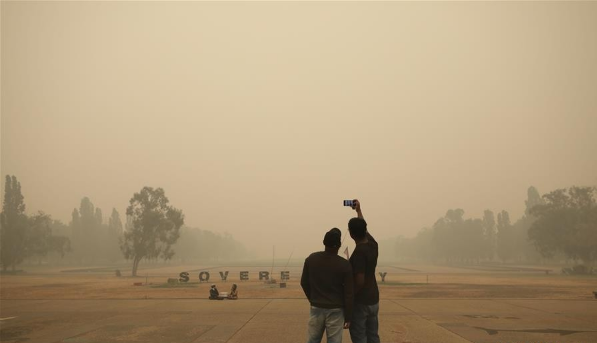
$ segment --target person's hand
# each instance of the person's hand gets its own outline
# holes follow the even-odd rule
[[[359,200],[357,199],[353,199],[353,204],[352,209],[358,211],[356,212],[360,212],[361,211],[360,204]]]
[[[344,329],[349,329],[350,325],[350,322],[345,322],[343,328]]]

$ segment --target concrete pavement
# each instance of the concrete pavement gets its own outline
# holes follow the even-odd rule
[[[145,300],[2,300],[0,307],[0,342],[96,343],[128,342],[169,343],[227,342],[234,343],[305,342],[309,304],[304,299],[242,299],[235,301],[212,301],[200,299],[149,299]],[[585,300],[538,300],[434,299],[385,299],[380,302],[380,334],[382,342],[441,343],[489,342],[494,343],[597,343],[597,301]],[[344,342],[351,342],[347,330],[344,334]]]

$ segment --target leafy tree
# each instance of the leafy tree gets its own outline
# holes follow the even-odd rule
[[[464,211],[463,209],[457,209],[453,210],[451,209],[449,210],[448,210],[445,216],[446,220],[451,223],[459,223],[463,221]]]
[[[79,209],[74,209],[72,215],[72,220],[71,225],[73,233],[73,238],[74,252],[77,259],[81,262],[94,262],[106,254],[106,248],[104,235],[106,235],[102,227],[103,218],[102,217],[102,212],[100,208],[96,208],[88,197],[84,197],[81,201]]]
[[[175,245],[177,257],[184,263],[188,260],[211,261],[227,261],[244,258],[248,256],[247,248],[240,242],[234,239],[231,235],[227,234],[222,235],[205,230],[183,226],[180,231],[180,237]]]
[[[49,251],[57,253],[62,258],[68,253],[72,252],[71,243],[70,239],[65,236],[56,236],[52,235],[49,239]]]
[[[21,192],[21,186],[16,177],[7,175],[5,183],[5,191],[3,205],[3,210],[0,216],[0,262],[4,271],[10,266],[14,272],[15,266],[21,263],[27,255],[26,248],[26,244],[27,238],[26,233],[28,224],[25,209],[24,198]]]
[[[50,237],[52,236],[51,223],[51,219],[49,215],[39,212],[39,213],[28,218],[29,224],[27,232],[26,247],[26,253],[28,257],[38,257],[40,265],[41,263],[41,258],[45,257],[50,250]]]
[[[49,252],[54,254],[62,260],[65,256],[65,255],[72,252],[71,241],[72,233],[72,229],[70,226],[66,225],[59,220],[52,220],[50,225],[51,231],[51,235],[48,240],[48,248]]]
[[[541,256],[534,245],[529,239],[528,232],[532,224],[537,219],[531,213],[532,209],[537,206],[544,204],[544,201],[535,187],[532,186],[527,189],[527,199],[525,202],[525,212],[521,218],[512,225],[513,245],[513,257],[518,260],[526,259],[528,261],[540,262]]]
[[[525,202],[526,207],[525,214],[527,215],[531,215],[531,211],[535,206],[542,205],[546,202],[542,199],[537,189],[533,186],[532,186],[528,188],[527,193],[527,199]]]
[[[463,219],[464,213],[462,209],[448,210],[446,215],[435,223],[433,227],[433,243],[437,257],[445,258],[449,262],[453,261],[468,262],[478,262],[487,255],[486,246],[486,239],[483,220],[479,219]]]
[[[592,187],[571,187],[568,191],[564,189],[556,190],[542,196],[546,203],[532,207],[531,214],[537,218],[531,226],[528,232],[529,237],[543,256],[553,256],[558,252],[562,252],[571,259],[583,261],[591,266],[597,259],[597,208],[595,196],[596,189]]]
[[[434,249],[434,230],[430,228],[422,228],[414,238],[406,238],[401,236],[396,239],[394,249],[396,257],[408,260],[415,260],[419,259],[426,260],[430,260],[437,256]]]
[[[504,210],[497,214],[497,253],[499,257],[502,261],[508,261],[514,258],[515,254],[515,237],[508,212]]]
[[[463,216],[465,211],[461,209],[456,209],[454,210],[450,209],[443,218],[438,219],[434,225],[433,224],[434,236],[433,242],[438,257],[443,257],[449,262],[459,257],[459,249],[462,242],[459,242],[459,228],[464,221]]]
[[[529,239],[528,232],[533,222],[536,220],[534,216],[526,214],[512,225],[512,229],[514,238],[514,257],[518,260],[524,259],[528,261],[537,263],[542,261],[542,256],[538,252],[534,244]]]
[[[77,208],[74,208],[71,217],[72,218],[70,223],[71,231],[71,238],[72,236],[75,241],[78,241],[78,237],[81,224],[79,212]]]
[[[135,193],[131,199],[126,214],[132,218],[132,228],[124,233],[121,249],[125,258],[133,260],[132,275],[136,276],[139,263],[143,258],[150,259],[156,259],[158,258],[169,259],[175,254],[171,247],[176,242],[179,236],[179,231],[184,222],[184,216],[181,211],[169,205],[169,201],[165,195],[163,188],[154,189],[150,187],[144,187],[139,193]]]
[[[121,221],[119,212],[118,212],[114,207],[108,224],[111,231],[112,231],[117,235],[121,235],[123,232],[123,226],[122,221]]]
[[[483,246],[485,250],[485,255],[489,260],[493,260],[496,252],[497,238],[496,223],[493,211],[489,210],[485,210],[482,222],[483,222],[483,226],[484,236],[485,240]]]
[[[52,231],[52,235],[59,236],[63,236],[69,238],[71,237],[72,232],[70,227],[59,220],[52,220],[50,225]]]
[[[558,256],[566,256],[575,260],[582,260],[591,267],[597,259],[597,209],[596,202],[597,189],[590,187],[573,187],[568,190],[556,190],[541,197],[534,186],[528,188],[524,215],[513,224],[507,211],[502,211],[497,214],[497,222],[491,209],[485,211],[482,219],[463,219],[464,211],[460,209],[449,210],[444,217],[438,219],[431,229],[421,230],[415,238],[398,237],[394,243],[395,255],[399,258],[421,258],[425,259],[438,258],[444,259],[448,262],[456,261],[465,262],[479,261],[483,259],[493,260],[496,255],[504,262],[511,261],[523,261],[542,262],[542,257],[551,258]]]
[[[122,257],[120,249],[120,243],[119,243],[122,238],[123,232],[123,225],[119,213],[114,207],[111,214],[108,220],[108,224],[106,232],[104,252],[106,257],[113,262],[117,260]]]
[[[433,257],[433,248],[432,244],[433,236],[433,230],[429,228],[423,228],[415,237],[413,247],[415,251],[412,255],[414,256],[423,257],[427,256],[431,258]]]
[[[101,226],[103,223],[103,216],[102,211],[100,208],[96,208],[95,211],[95,220],[96,226]]]
[[[485,247],[486,240],[483,223],[482,219],[471,219],[464,221],[461,231],[463,233],[460,238],[463,243],[461,253],[464,259],[468,262],[476,261],[478,263],[483,258],[487,258],[487,251]]]
[[[92,228],[97,221],[95,214],[95,206],[88,197],[84,197],[81,201],[79,210],[81,221],[82,226],[88,229]]]

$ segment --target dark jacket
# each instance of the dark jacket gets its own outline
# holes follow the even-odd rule
[[[301,278],[301,285],[306,295],[312,306],[323,308],[344,308],[345,321],[350,321],[352,316],[353,302],[353,278],[351,265],[348,261],[334,253],[322,251],[311,254],[305,261],[303,271]]]

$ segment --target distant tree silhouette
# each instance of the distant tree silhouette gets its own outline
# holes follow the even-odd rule
[[[41,259],[46,256],[52,247],[51,244],[51,238],[52,234],[51,225],[52,220],[50,216],[41,212],[28,218],[29,223],[27,231],[26,248],[26,253],[28,257],[38,257],[38,263],[41,264]]]
[[[107,230],[105,230],[104,241],[104,249],[106,258],[111,261],[115,261],[122,257],[120,249],[121,240],[123,239],[123,225],[119,213],[114,207],[108,222]]]
[[[433,239],[432,239],[436,257],[443,258],[448,262],[463,262],[470,263],[477,262],[486,257],[486,240],[483,221],[479,219],[463,219],[464,211],[461,209],[448,210],[444,217],[437,220],[433,227]]]
[[[3,206],[3,210],[0,216],[0,262],[4,271],[10,267],[14,271],[16,266],[20,264],[27,258],[37,258],[39,264],[48,253],[55,251],[61,251],[63,254],[69,251],[70,240],[66,237],[52,235],[52,226],[53,222],[50,216],[41,212],[29,217],[25,213],[25,207],[24,198],[21,192],[21,186],[16,177],[7,175]]]
[[[245,258],[249,256],[247,249],[242,243],[236,240],[230,234],[218,234],[208,230],[203,230],[196,228],[186,227],[182,227],[180,233],[180,237],[175,245],[177,257],[184,261],[190,260],[201,261],[227,261]]]
[[[484,242],[483,247],[485,251],[484,255],[488,260],[493,260],[496,254],[497,242],[497,236],[496,223],[494,213],[490,210],[485,210],[482,222],[483,222],[484,238]]]
[[[22,262],[27,256],[26,244],[27,242],[27,228],[28,224],[25,209],[24,198],[21,192],[21,185],[15,176],[6,175],[5,184],[5,191],[2,212],[0,216],[0,262],[5,272],[9,266],[14,271],[16,266]]]
[[[485,210],[482,219],[464,219],[464,211],[460,209],[448,210],[445,216],[437,220],[431,229],[421,229],[415,238],[398,237],[394,241],[395,257],[402,259],[444,260],[448,262],[469,262],[492,261],[496,256],[503,262],[544,262],[546,258],[567,257],[574,260],[582,260],[591,267],[597,259],[597,224],[596,187],[573,187],[568,190],[562,189],[540,196],[537,189],[532,186],[528,188],[524,214],[513,225],[508,211],[497,212],[497,222],[492,210]]]
[[[512,260],[515,256],[515,246],[516,248],[515,236],[508,211],[502,210],[497,216],[497,253],[500,259],[505,262]]]
[[[103,252],[101,243],[102,239],[102,211],[98,208],[96,209],[94,205],[88,197],[83,197],[80,203],[79,209],[74,209],[72,213],[72,219],[71,224],[73,235],[73,248],[75,257],[81,263],[92,263],[98,260],[101,256]]]

